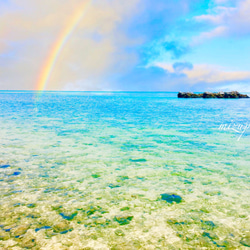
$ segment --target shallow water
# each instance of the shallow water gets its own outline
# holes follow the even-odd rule
[[[7,249],[158,249],[246,249],[250,244],[250,180],[249,176],[250,156],[250,129],[249,127],[238,141],[240,134],[232,129],[219,130],[221,124],[239,124],[244,126],[250,123],[250,99],[177,99],[177,93],[166,93],[50,92],[44,92],[38,100],[36,92],[15,92],[1,91],[0,99],[0,248]]]

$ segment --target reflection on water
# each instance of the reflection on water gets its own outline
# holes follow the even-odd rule
[[[117,93],[69,92],[65,93],[51,92],[44,93],[36,103],[36,92],[0,92],[0,210],[0,246],[4,249],[213,249],[221,248],[230,249],[244,249],[250,245],[250,193],[249,189],[250,135],[249,129],[238,142],[238,135],[229,130],[219,130],[220,125],[234,121],[238,123],[249,123],[250,100],[176,99],[176,93]]]

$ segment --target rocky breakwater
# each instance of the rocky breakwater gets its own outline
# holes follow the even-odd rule
[[[249,98],[249,96],[248,95],[240,94],[240,93],[236,91],[231,91],[233,92],[220,92],[216,93],[206,92],[200,94],[196,94],[191,92],[179,92],[178,94],[178,98]]]

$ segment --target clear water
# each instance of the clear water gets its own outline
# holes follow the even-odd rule
[[[15,92],[1,91],[0,97],[0,248],[7,249],[175,249],[246,249],[250,244],[250,129],[249,127],[238,141],[239,133],[231,129],[219,130],[220,125],[234,123],[245,125],[250,123],[250,99],[177,99],[177,93],[164,93],[46,92],[36,102],[37,92]],[[170,194],[170,200],[163,200],[161,194]]]

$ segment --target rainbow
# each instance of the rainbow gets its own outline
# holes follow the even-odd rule
[[[40,92],[38,93],[40,93],[45,90],[50,76],[59,55],[67,41],[83,17],[87,10],[91,4],[92,0],[88,0],[83,3],[78,7],[76,12],[73,15],[67,25],[62,31],[58,38],[57,38],[50,51],[43,67],[39,76],[39,78],[35,90]]]

